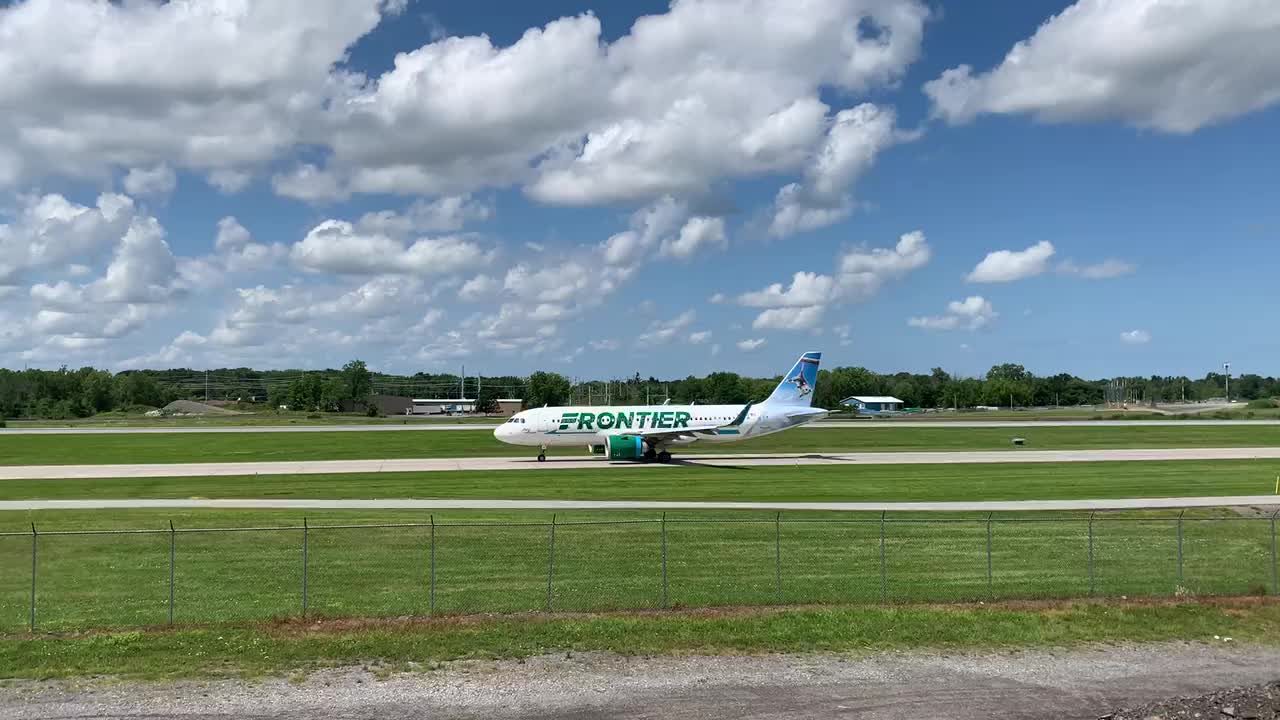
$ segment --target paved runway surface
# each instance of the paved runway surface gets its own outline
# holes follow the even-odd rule
[[[137,499],[31,500],[0,501],[0,511],[134,509],[165,509],[344,510],[542,510],[557,511],[580,510],[651,510],[655,511],[712,510],[874,512],[979,512],[1120,510],[1207,507],[1280,507],[1280,495],[1257,495],[1111,499],[939,502],[746,502],[694,501],[597,501],[473,499],[284,499],[262,498],[240,499]]]
[[[286,679],[120,683],[111,681],[15,683],[0,693],[0,720],[48,720],[69,718],[319,720],[358,718],[480,718],[503,720],[617,718],[630,720],[748,718],[758,720],[856,718],[871,720],[1097,718],[1120,707],[1134,706],[1173,696],[1197,695],[1222,687],[1271,681],[1280,674],[1280,651],[1220,642],[1212,645],[1180,644],[978,654],[908,652],[849,657],[828,654],[745,657],[623,657],[600,653],[559,654],[516,661],[463,661],[436,671],[380,677],[365,669],[324,670],[300,682]]]
[[[213,426],[191,427],[80,427],[12,428],[0,430],[0,435],[133,434],[204,433],[283,433],[306,432],[350,432],[480,430],[492,431],[496,424],[419,423],[413,424],[361,425]],[[808,429],[849,427],[870,428],[983,428],[1078,427],[1117,427],[1158,426],[1162,427],[1251,425],[1256,426],[1280,426],[1280,420],[1224,420],[1196,419],[1192,420],[998,420],[912,421],[844,420],[815,423],[803,427]]]
[[[673,465],[608,460],[596,457],[551,457],[544,463],[530,457],[451,458],[264,462],[74,465],[0,466],[0,480],[22,479],[184,477],[405,472],[587,469],[610,470],[627,468],[708,467],[750,466],[872,465],[1095,462],[1189,460],[1280,459],[1280,446],[1249,448],[1182,448],[1140,449],[956,451],[915,452],[873,452],[834,454],[693,454],[678,456]]]

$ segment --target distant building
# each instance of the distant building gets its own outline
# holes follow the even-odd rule
[[[386,416],[408,414],[412,406],[413,401],[408,396],[403,396],[379,394],[374,394],[369,397],[367,402],[363,401],[358,402],[347,399],[342,400],[339,405],[339,409],[343,412],[365,412],[371,404],[376,407],[379,415]]]
[[[475,412],[476,399],[460,399],[450,398],[448,399],[412,399],[412,403],[405,414],[418,415],[459,414]]]
[[[519,412],[523,406],[523,400],[519,398],[500,398],[496,400],[499,416],[508,417],[512,416]]]
[[[904,401],[893,396],[852,396],[841,401],[841,404],[856,409],[859,414],[871,415],[890,414],[901,412]]]

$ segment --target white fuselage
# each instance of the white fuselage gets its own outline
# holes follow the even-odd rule
[[[505,443],[539,447],[596,446],[604,444],[606,436],[630,430],[671,429],[708,424],[729,425],[743,409],[743,405],[663,405],[659,406],[581,406],[536,408],[520,412],[495,430],[495,437]],[[752,407],[740,425],[733,427],[721,427],[712,434],[698,434],[696,438],[669,441],[662,444],[682,444],[696,441],[715,443],[733,442],[770,434],[801,425],[826,415],[824,410],[792,406],[771,407],[766,404]]]

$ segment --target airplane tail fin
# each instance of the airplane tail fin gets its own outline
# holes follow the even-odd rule
[[[821,356],[821,352],[806,352],[799,359],[764,403],[770,405],[797,406],[811,406],[816,383]]]

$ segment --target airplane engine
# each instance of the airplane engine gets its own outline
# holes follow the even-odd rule
[[[643,458],[646,450],[644,440],[637,436],[619,436],[611,435],[605,437],[605,455],[611,460],[634,460]]]

